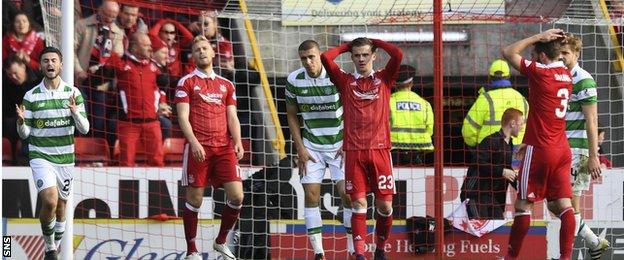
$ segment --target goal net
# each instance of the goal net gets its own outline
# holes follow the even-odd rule
[[[598,111],[600,127],[605,130],[601,151],[614,165],[583,194],[581,212],[586,223],[599,235],[608,239],[612,246],[602,259],[619,259],[624,252],[623,172],[624,162],[624,82],[622,48],[622,16],[624,5],[614,0],[523,1],[483,0],[443,0],[443,58],[444,86],[434,86],[433,25],[433,1],[280,0],[214,1],[162,1],[122,0],[118,22],[128,18],[129,7],[139,7],[137,26],[152,29],[164,18],[180,22],[181,27],[174,26],[176,43],[184,43],[184,29],[195,35],[209,30],[211,21],[218,23],[217,35],[211,38],[217,54],[215,72],[234,81],[246,155],[240,162],[245,198],[239,222],[229,236],[228,244],[241,259],[313,259],[314,253],[308,239],[304,218],[304,192],[294,158],[297,152],[292,143],[286,117],[285,85],[288,74],[302,66],[296,49],[303,40],[315,39],[323,51],[360,36],[384,39],[401,47],[404,54],[402,63],[415,67],[412,90],[434,105],[433,89],[443,87],[443,111],[434,111],[436,117],[443,117],[443,143],[433,145],[444,153],[444,162],[434,162],[433,153],[393,151],[396,192],[393,198],[393,228],[385,250],[390,258],[403,259],[434,255],[434,235],[445,235],[442,256],[449,258],[492,258],[506,255],[516,190],[509,187],[503,221],[468,221],[459,193],[473,152],[462,135],[464,120],[478,96],[489,89],[488,70],[491,63],[501,57],[500,50],[505,45],[550,28],[561,28],[583,38],[583,47],[579,64],[593,76],[598,86]],[[89,135],[79,137],[85,146],[78,152],[74,191],[74,252],[76,258],[183,259],[186,248],[181,216],[185,200],[181,177],[183,135],[174,115],[161,122],[166,167],[150,167],[145,144],[154,140],[142,140],[137,149],[136,167],[119,167],[119,136],[126,134],[117,130],[118,113],[122,109],[114,75],[103,75],[98,83],[109,82],[109,87],[97,89],[87,81],[75,84],[84,92],[88,90],[87,108],[92,128]],[[3,216],[8,218],[7,234],[25,237],[39,235],[38,223],[15,219],[37,217],[38,205],[32,179],[22,173],[28,168],[5,166],[3,170]],[[348,258],[340,197],[327,172],[320,189],[323,243],[327,260]],[[539,203],[533,212],[532,225],[520,254],[529,258],[552,258],[558,255],[558,218],[549,214],[544,204]],[[198,247],[206,259],[216,259],[212,244],[217,234],[225,197],[222,190],[206,188],[199,217]],[[367,254],[374,252],[374,198],[369,194]],[[79,1],[76,19],[87,19],[98,12],[99,1]],[[428,229],[439,206],[453,227],[441,231]],[[55,13],[45,12],[46,41],[58,41]],[[528,79],[512,69],[510,78],[511,86],[527,98]],[[181,46],[180,53],[168,53],[186,71],[190,61],[189,46]],[[434,163],[444,163],[443,190],[434,189]],[[588,257],[587,247],[578,237],[574,245],[574,260]],[[354,71],[350,57],[344,54],[336,62],[346,71]],[[175,82],[161,89],[167,94],[167,102],[172,106]],[[390,58],[381,50],[374,66],[381,69]],[[20,245],[25,255],[30,242],[24,238]],[[434,203],[435,193],[442,194],[443,204]]]

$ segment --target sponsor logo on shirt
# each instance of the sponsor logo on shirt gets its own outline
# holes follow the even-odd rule
[[[38,119],[35,124],[36,127],[38,128],[51,127],[53,128],[58,127],[62,127],[69,126],[71,123],[70,119],[62,119],[46,120]]]
[[[319,105],[310,105],[309,108],[310,111],[332,111],[336,110],[336,105],[334,104],[323,104]]]
[[[220,105],[222,104],[222,100],[223,94],[209,93],[207,94],[199,93],[200,97],[206,102],[208,103],[212,103]]]
[[[375,100],[379,98],[379,89],[377,88],[374,89],[369,91],[361,92],[354,89],[353,92],[356,97],[363,100]]]
[[[568,82],[572,82],[572,80],[569,75],[565,74],[554,74],[556,82],[557,81]]]

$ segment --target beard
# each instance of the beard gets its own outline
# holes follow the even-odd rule
[[[44,74],[44,77],[49,80],[55,79],[60,76],[60,71],[48,72],[47,70]]]

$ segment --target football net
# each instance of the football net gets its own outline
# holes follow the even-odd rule
[[[399,45],[405,54],[402,63],[416,67],[413,90],[433,105],[433,34],[431,1],[325,1],[277,0],[219,1],[142,1],[123,0],[119,4],[140,7],[139,19],[150,28],[162,18],[172,18],[188,28],[202,16],[207,20],[216,16],[219,34],[232,43],[233,68],[219,61],[217,72],[235,83],[246,156],[241,163],[245,198],[240,220],[227,242],[239,257],[245,259],[300,259],[313,257],[304,223],[304,194],[293,158],[296,153],[287,127],[284,90],[286,75],[302,66],[297,53],[298,44],[307,39],[315,39],[324,50],[359,36],[380,37]],[[432,153],[399,153],[394,170],[397,193],[394,197],[394,225],[387,253],[398,258],[409,258],[418,253],[431,253],[435,241],[407,228],[415,217],[434,216],[435,207],[443,207],[445,218],[462,205],[458,196],[472,155],[462,136],[461,129],[466,114],[487,82],[490,62],[500,57],[500,48],[523,37],[551,28],[561,28],[583,38],[583,47],[580,65],[593,75],[598,85],[599,124],[607,131],[602,150],[615,167],[594,183],[581,203],[584,220],[599,234],[608,238],[614,248],[606,253],[608,259],[616,259],[624,244],[618,244],[624,227],[621,196],[622,188],[616,167],[624,167],[623,84],[621,40],[622,10],[616,11],[616,1],[499,1],[495,0],[473,1],[444,1],[444,110],[434,112],[443,118],[444,145],[434,146],[444,152],[443,190],[434,190]],[[139,149],[138,167],[117,167],[117,146],[116,115],[121,106],[117,103],[114,78],[109,78],[113,83],[102,99],[88,101],[92,135],[83,138],[105,140],[99,146],[104,157],[78,157],[80,167],[76,168],[74,240],[74,251],[77,258],[129,257],[143,259],[182,258],[186,249],[181,214],[184,207],[184,188],[180,185],[181,156],[172,143],[183,136],[173,115],[166,145],[171,145],[166,168],[144,167],[147,162],[141,155],[150,152]],[[444,257],[504,256],[510,224],[506,224],[481,238],[457,230],[445,232]],[[345,229],[342,224],[342,209],[337,193],[327,173],[321,190],[324,246],[327,259],[347,258]],[[198,248],[213,260],[212,243],[217,234],[224,195],[221,190],[207,189],[201,210],[197,240]],[[553,257],[550,236],[557,237],[556,220],[541,203],[534,211],[532,228],[522,254]],[[54,10],[45,13],[46,40],[56,42],[59,28]],[[519,92],[528,97],[527,79],[512,69],[510,81]],[[374,210],[369,196],[367,251],[373,252]],[[97,13],[96,1],[80,1],[81,18]],[[510,187],[504,217],[512,220],[515,190]],[[336,61],[346,71],[354,71],[348,55],[342,55]],[[588,255],[584,245],[578,238],[575,244],[575,255]],[[380,68],[389,60],[386,52],[381,52],[374,68]],[[183,45],[179,58],[184,65],[189,62],[188,47]],[[227,60],[227,50],[215,39],[216,52]],[[433,195],[437,192],[443,195],[443,204],[435,205]],[[467,223],[473,230],[487,230],[475,222]],[[204,31],[206,24],[195,23],[195,33]],[[548,226],[548,249],[544,248]],[[96,106],[105,107],[104,111],[96,112]],[[168,95],[170,105],[174,96]]]

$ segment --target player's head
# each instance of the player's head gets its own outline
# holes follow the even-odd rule
[[[42,50],[40,57],[40,69],[45,78],[50,79],[54,79],[58,77],[61,71],[62,65],[62,55],[59,49],[52,47],[47,47]]]
[[[492,62],[492,63],[489,69],[489,71],[488,75],[490,79],[490,80],[494,80],[507,79],[510,77],[510,69],[508,64],[505,60],[501,59],[497,59]]]
[[[553,62],[559,61],[561,58],[561,50],[565,40],[564,36],[559,38],[548,42],[538,42],[534,44],[534,48],[532,52],[533,59],[534,59],[543,64],[549,64]]]
[[[357,72],[360,74],[366,74],[370,73],[373,69],[373,62],[376,58],[376,47],[371,40],[365,37],[361,37],[353,40],[349,45],[349,49],[351,53],[351,58],[353,62]]]
[[[159,38],[165,42],[168,46],[172,46],[175,42],[176,34],[177,33],[176,28],[174,24],[170,22],[165,22],[162,26],[158,34]]]
[[[316,41],[312,40],[305,40],[299,45],[298,50],[298,54],[300,58],[302,66],[306,69],[307,74],[312,77],[318,77],[322,71],[322,66],[320,58],[320,49],[319,45]]]
[[[561,56],[564,63],[568,69],[574,68],[578,62],[580,56],[580,52],[582,48],[582,42],[580,38],[570,33],[566,33],[565,42],[561,49]]]
[[[129,52],[134,55],[138,58],[143,59],[148,59],[152,57],[152,46],[151,41],[148,35],[140,32],[137,32],[132,35],[130,39],[130,43]]]
[[[406,89],[410,89],[413,87],[414,83],[414,76],[416,71],[414,67],[407,65],[403,64],[405,65],[401,65],[399,69],[399,73],[396,81],[395,82],[396,88],[400,90]]]
[[[202,35],[199,35],[194,38],[192,46],[192,56],[197,67],[201,69],[207,69],[211,67],[213,59],[215,56],[215,54],[210,43],[206,37]]]
[[[525,120],[522,112],[514,108],[508,108],[503,114],[501,121],[501,127],[504,129],[508,129],[511,136],[513,137],[517,137],[520,131],[524,128]]]
[[[130,28],[136,25],[137,23],[139,12],[139,7],[130,5],[123,5],[119,14],[119,22],[122,28]]]
[[[116,20],[120,10],[118,2],[107,0],[103,2],[98,10],[98,20],[103,24],[107,26],[110,26]]]

